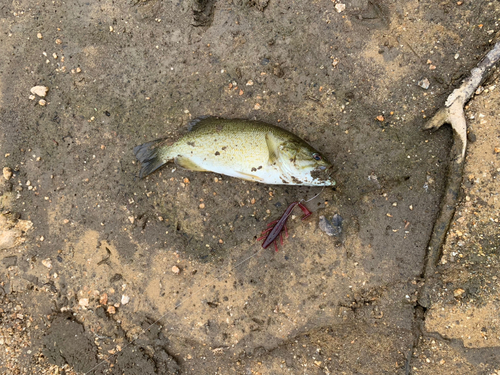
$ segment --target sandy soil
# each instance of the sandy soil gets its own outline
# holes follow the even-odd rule
[[[461,199],[445,245],[428,310],[418,304],[426,250],[446,182],[452,136],[447,126],[431,134],[420,129],[494,42],[500,16],[500,2],[370,1],[365,0],[289,2],[274,0],[143,1],[101,2],[17,0],[0,6],[0,156],[4,177],[0,176],[0,318],[1,372],[9,374],[249,374],[319,374],[500,373],[500,322],[498,289],[500,133],[498,125],[498,80],[485,82],[485,91],[469,102],[470,139]],[[131,149],[142,142],[165,136],[175,138],[185,133],[188,121],[202,115],[256,119],[279,125],[303,138],[335,163],[337,186],[307,204],[315,214],[303,223],[298,210],[289,222],[290,236],[277,253],[262,249],[256,239],[269,222],[279,217],[291,202],[312,197],[322,189],[257,184],[210,173],[183,171],[171,164],[141,181]],[[318,226],[320,215],[331,219],[335,213],[344,218],[341,235],[329,237]],[[45,97],[29,92],[37,84],[49,88]],[[425,78],[430,82],[427,90],[418,83]]]

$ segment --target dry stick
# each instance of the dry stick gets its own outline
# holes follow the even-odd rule
[[[424,272],[425,285],[419,296],[419,304],[425,307],[430,307],[430,295],[429,290],[431,283],[428,278],[432,278],[436,271],[436,267],[441,255],[441,249],[453,217],[461,185],[467,139],[467,129],[465,116],[463,108],[479,86],[490,74],[494,66],[500,59],[500,40],[471,72],[470,76],[462,82],[461,86],[453,91],[446,100],[444,108],[442,108],[425,124],[424,129],[437,129],[445,123],[450,123],[454,131],[454,143],[451,153],[453,157],[450,167],[444,196],[441,203],[441,209],[433,229],[427,248]]]

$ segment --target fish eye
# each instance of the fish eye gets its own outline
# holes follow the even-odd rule
[[[314,153],[312,156],[314,160],[319,161],[323,160],[322,159],[321,155],[317,154],[319,153]]]

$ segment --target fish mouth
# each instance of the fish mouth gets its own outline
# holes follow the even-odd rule
[[[324,166],[320,166],[314,169],[311,173],[311,177],[315,180],[320,181],[325,183],[325,185],[334,186],[336,185],[336,182],[333,180],[332,175],[334,171],[333,165],[329,167]]]

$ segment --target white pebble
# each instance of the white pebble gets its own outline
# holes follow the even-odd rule
[[[35,86],[30,89],[30,91],[31,93],[37,95],[41,97],[45,97],[49,89],[48,87],[44,86]]]
[[[418,82],[418,86],[419,86],[424,89],[426,90],[430,87],[430,83],[428,79],[426,78],[423,79],[419,81]]]
[[[121,300],[121,304],[124,305],[128,303],[129,303],[130,299],[130,297],[126,295],[122,295]]]
[[[345,10],[346,6],[346,5],[341,3],[337,3],[335,6],[335,10],[336,9],[338,13],[340,13]]]

